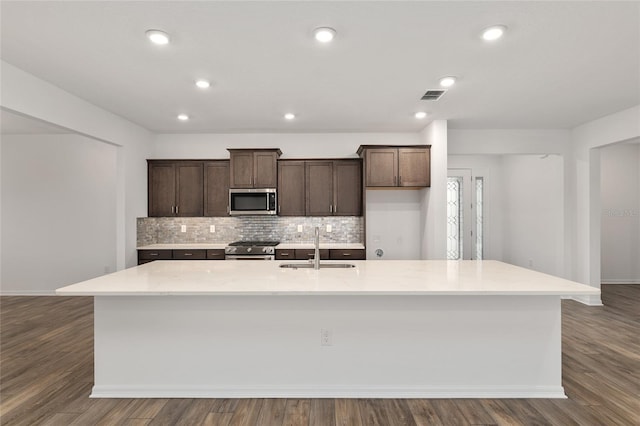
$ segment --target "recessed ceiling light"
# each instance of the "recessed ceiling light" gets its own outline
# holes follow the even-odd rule
[[[190,117],[186,114],[182,113],[184,114],[179,114],[177,117],[178,120],[183,121],[188,121]]]
[[[420,111],[415,113],[415,118],[419,119],[423,119],[426,118],[427,114],[427,113],[423,111]]]
[[[501,38],[504,34],[507,28],[505,25],[493,25],[483,30],[482,34],[482,38],[486,41],[493,41]]]
[[[198,88],[205,89],[210,87],[211,85],[211,84],[208,80],[200,79],[195,82],[195,83]]]
[[[327,27],[319,27],[321,28],[316,28],[314,31],[314,36],[316,40],[323,43],[327,43],[333,40],[336,34],[336,32],[333,28]]]
[[[295,114],[291,113],[286,113],[284,116],[285,119],[288,120],[292,120],[296,118]]]
[[[439,82],[442,87],[450,87],[454,85],[456,81],[456,77],[452,76],[449,76],[441,78]]]
[[[150,41],[154,43],[155,44],[161,45],[165,45],[169,43],[169,36],[166,32],[159,30],[147,30],[146,34]]]

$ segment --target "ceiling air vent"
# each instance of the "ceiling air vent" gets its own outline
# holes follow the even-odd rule
[[[436,101],[446,92],[446,89],[442,89],[438,90],[429,90],[422,96],[421,100],[425,100]]]

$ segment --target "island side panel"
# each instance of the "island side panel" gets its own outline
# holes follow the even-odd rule
[[[561,328],[560,299],[556,296],[104,296],[95,298],[95,384],[92,397],[348,397],[352,398],[395,397],[525,398],[529,397],[562,398],[564,393],[561,383]],[[321,346],[321,329],[331,330],[331,346]]]

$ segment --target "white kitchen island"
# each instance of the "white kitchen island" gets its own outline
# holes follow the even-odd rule
[[[57,295],[95,296],[95,380],[92,397],[236,397],[481,398],[565,398],[561,377],[561,296],[600,294],[595,288],[495,261],[355,261],[352,269],[279,269],[280,261],[157,261],[59,289]],[[321,330],[329,331],[322,339]]]

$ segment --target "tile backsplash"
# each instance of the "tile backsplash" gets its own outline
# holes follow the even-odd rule
[[[145,217],[137,219],[137,245],[141,246],[160,243],[228,243],[240,240],[275,240],[285,243],[313,243],[314,228],[319,225],[321,233],[321,241],[325,242],[346,243],[362,243],[364,239],[364,225],[362,217],[348,216],[324,217],[290,217],[268,216],[240,216],[236,217]],[[215,225],[215,233],[210,232],[210,225]],[[186,232],[181,232],[181,225],[186,226]],[[332,231],[326,232],[327,225],[331,225]],[[303,232],[298,232],[298,225],[302,225]]]

